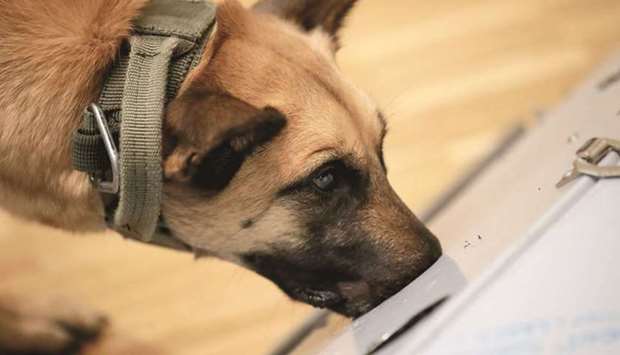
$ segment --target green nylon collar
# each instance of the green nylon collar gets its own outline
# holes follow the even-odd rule
[[[118,59],[110,68],[98,101],[94,107],[85,111],[83,121],[73,138],[72,160],[75,169],[88,173],[95,185],[102,193],[108,225],[126,237],[137,240],[182,250],[191,250],[188,246],[172,236],[159,213],[162,193],[161,138],[165,105],[176,96],[179,87],[190,70],[196,66],[200,59],[215,22],[215,7],[211,2],[184,0],[152,0],[133,23],[133,30],[127,45],[121,48]],[[119,146],[118,169],[111,169],[110,158],[115,146]]]

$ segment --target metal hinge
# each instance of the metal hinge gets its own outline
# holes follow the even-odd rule
[[[597,164],[610,152],[614,151],[620,154],[620,140],[605,138],[591,138],[581,147],[576,152],[577,157],[573,162],[573,168],[565,173],[555,186],[559,188],[565,185],[581,175],[586,175],[598,178],[620,177],[620,166],[601,166]]]

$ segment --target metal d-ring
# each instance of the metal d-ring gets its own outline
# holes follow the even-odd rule
[[[97,104],[91,103],[87,109],[93,114],[100,134],[103,140],[104,146],[110,163],[112,175],[112,181],[105,181],[104,178],[91,175],[91,180],[95,186],[100,192],[112,194],[118,194],[120,186],[119,161],[119,154],[112,136],[110,132],[104,112]]]

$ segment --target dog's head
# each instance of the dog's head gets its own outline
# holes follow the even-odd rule
[[[355,0],[262,0],[252,9],[245,9],[235,1],[225,1],[217,9],[217,26],[200,65],[187,77],[178,97],[170,104],[167,117],[164,171],[166,179],[163,213],[174,234],[198,250],[248,267],[272,280],[292,298],[352,316],[360,315],[410,282],[436,260],[441,252],[438,241],[399,199],[387,180],[382,148],[386,125],[382,114],[368,97],[343,77],[334,60],[338,46],[337,31]]]

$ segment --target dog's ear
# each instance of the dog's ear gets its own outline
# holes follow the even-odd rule
[[[286,126],[286,119],[280,112],[270,107],[258,109],[229,95],[204,92],[192,92],[175,99],[168,109],[166,129],[170,138],[164,148],[164,174],[167,181],[187,182],[198,188],[210,191],[219,191],[227,186],[248,156],[275,137]]]
[[[329,34],[336,38],[339,30],[342,26],[344,19],[351,9],[357,0],[259,0],[253,7],[256,11],[270,13],[287,20],[293,21],[299,25],[305,30],[310,31],[318,27],[320,27]]]

